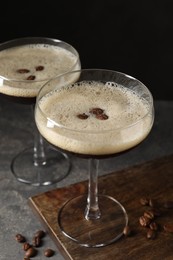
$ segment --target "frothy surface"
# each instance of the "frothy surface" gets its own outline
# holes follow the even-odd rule
[[[25,80],[31,75],[35,75],[35,80],[27,80],[27,82],[15,82],[5,81],[5,84],[1,79],[0,92],[5,94],[14,96],[33,97],[37,95],[38,91],[47,80],[58,75],[68,71],[72,69],[80,69],[80,64],[76,62],[77,58],[74,54],[69,51],[57,46],[46,44],[30,44],[17,47],[13,47],[2,51],[0,51],[0,73],[3,77],[18,80]],[[26,73],[19,73],[16,71],[20,69],[26,69],[30,71]],[[35,70],[37,66],[44,66],[44,69],[40,71]],[[74,66],[76,63],[76,67]],[[35,82],[40,81],[42,82]]]
[[[92,154],[96,155],[114,153],[125,150],[135,145],[144,139],[151,129],[152,119],[149,110],[148,104],[145,100],[138,97],[135,93],[128,89],[118,85],[110,83],[104,84],[96,82],[81,82],[83,83],[67,86],[46,95],[40,100],[39,105],[46,116],[45,118],[38,109],[36,113],[36,121],[39,129],[42,134],[49,142],[66,150],[72,151],[77,153]],[[106,120],[99,120],[95,115],[90,112],[94,108],[101,108],[108,117]],[[86,119],[80,119],[77,115],[82,114],[88,115]],[[68,129],[66,129],[56,126],[57,124]]]

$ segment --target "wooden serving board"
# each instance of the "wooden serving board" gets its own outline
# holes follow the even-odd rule
[[[30,205],[57,246],[65,259],[78,260],[84,259],[91,260],[106,260],[104,259],[129,260],[169,260],[173,259],[173,233],[169,233],[163,230],[163,225],[168,222],[173,224],[173,209],[167,209],[163,206],[166,201],[171,200],[173,201],[173,155],[162,158],[156,160],[115,172],[99,177],[99,190],[101,194],[105,194],[112,196],[122,203],[128,213],[129,219],[129,224],[133,232],[131,236],[123,237],[119,240],[111,245],[100,248],[85,248],[72,241],[63,235],[59,229],[57,222],[57,214],[59,209],[63,204],[64,202],[73,197],[86,192],[88,181],[77,183],[67,187],[51,190],[46,192],[29,198],[29,205]],[[143,215],[144,211],[150,207],[140,205],[140,197],[147,196],[153,200],[161,210],[161,215],[156,220],[160,227],[155,239],[147,239],[146,236],[147,228],[143,227],[139,224],[139,217]]]

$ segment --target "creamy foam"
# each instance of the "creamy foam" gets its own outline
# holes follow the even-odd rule
[[[148,134],[152,125],[152,119],[147,101],[139,97],[132,91],[119,85],[109,83],[105,84],[96,82],[83,82],[81,83],[68,86],[52,92],[43,97],[39,102],[39,106],[41,110],[36,110],[36,122],[40,132],[50,143],[63,149],[77,153],[86,154],[101,155],[117,153],[132,147],[136,145],[144,139]],[[108,120],[98,120],[95,115],[90,112],[92,108],[101,108],[108,117]],[[83,113],[87,115],[88,119],[81,119],[77,116]],[[42,110],[46,116],[42,115]]]
[[[22,97],[35,97],[41,87],[45,84],[47,80],[71,70],[80,69],[80,62],[77,62],[77,58],[74,54],[67,50],[58,46],[51,45],[47,44],[30,44],[17,47],[13,47],[5,50],[0,51],[0,75],[6,78],[18,80],[25,80],[25,82],[9,81],[0,80],[0,92],[8,95]],[[27,73],[18,73],[17,70],[19,69],[27,69],[30,71]],[[29,75],[33,75],[36,77],[35,80],[26,80],[26,79]],[[36,71],[36,66],[40,66],[40,65],[45,67],[42,71]]]

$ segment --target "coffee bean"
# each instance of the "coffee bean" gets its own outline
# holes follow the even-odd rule
[[[131,229],[128,225],[126,226],[125,227],[123,231],[123,234],[126,236],[130,236],[132,232],[131,233]]]
[[[152,211],[145,211],[144,214],[144,216],[150,219],[154,219],[154,212]]]
[[[163,227],[166,232],[173,233],[173,224],[172,223],[170,224],[169,222],[168,224],[164,224],[164,226]]]
[[[54,250],[51,249],[49,248],[44,251],[44,255],[47,257],[50,257],[54,255]]]
[[[27,242],[26,241],[23,245],[23,250],[26,251],[32,246]]]
[[[37,250],[33,247],[31,247],[26,251],[25,256],[26,257],[32,257],[36,256],[37,252]]]
[[[97,114],[96,117],[97,119],[102,120],[107,120],[109,117],[105,114]]]
[[[15,238],[17,242],[18,241],[20,243],[22,243],[26,241],[25,237],[24,236],[20,234],[16,234]]]
[[[46,234],[45,231],[41,230],[39,230],[33,235],[36,237],[43,238],[45,235]]]
[[[22,68],[24,69],[18,69],[17,72],[21,74],[28,73],[31,71],[27,69]]]
[[[31,75],[27,77],[27,80],[33,80],[37,77],[35,75]]]
[[[144,212],[144,217],[146,217],[150,219],[154,219],[155,215],[154,217],[154,211],[150,210]]]
[[[152,221],[149,225],[149,227],[152,231],[153,230],[157,231],[158,229],[158,224],[156,222]]]
[[[34,236],[32,240],[32,244],[34,247],[38,247],[41,246],[41,238],[38,236]]]
[[[139,221],[140,225],[146,227],[150,224],[151,221],[152,220],[144,216],[141,216],[139,219]]]
[[[36,71],[40,71],[44,70],[44,66],[40,65],[35,67]]]
[[[104,110],[100,108],[97,107],[95,108],[90,109],[89,113],[90,112],[92,114],[96,115],[103,114]]]
[[[89,116],[87,114],[83,113],[82,114],[78,114],[77,116],[79,119],[86,120]]]
[[[147,234],[147,238],[150,239],[154,239],[156,236],[156,232],[154,230],[150,229],[148,229]]]

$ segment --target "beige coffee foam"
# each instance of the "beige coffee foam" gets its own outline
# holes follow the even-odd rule
[[[24,97],[33,97],[37,95],[39,89],[45,84],[47,80],[58,75],[73,69],[80,69],[80,63],[76,63],[77,59],[77,57],[69,51],[57,46],[50,45],[44,44],[31,44],[17,47],[13,47],[2,51],[0,51],[0,73],[3,77],[18,80],[24,80],[30,75],[35,75],[36,77],[35,81],[19,82],[11,81],[7,81],[0,79],[0,92],[8,95]],[[29,73],[19,74],[21,73],[15,72],[19,69],[23,69],[24,68],[31,70]],[[40,65],[44,66],[44,70],[40,71],[36,71],[35,67]],[[72,67],[76,64],[77,67]],[[35,82],[39,80],[41,82]]]

